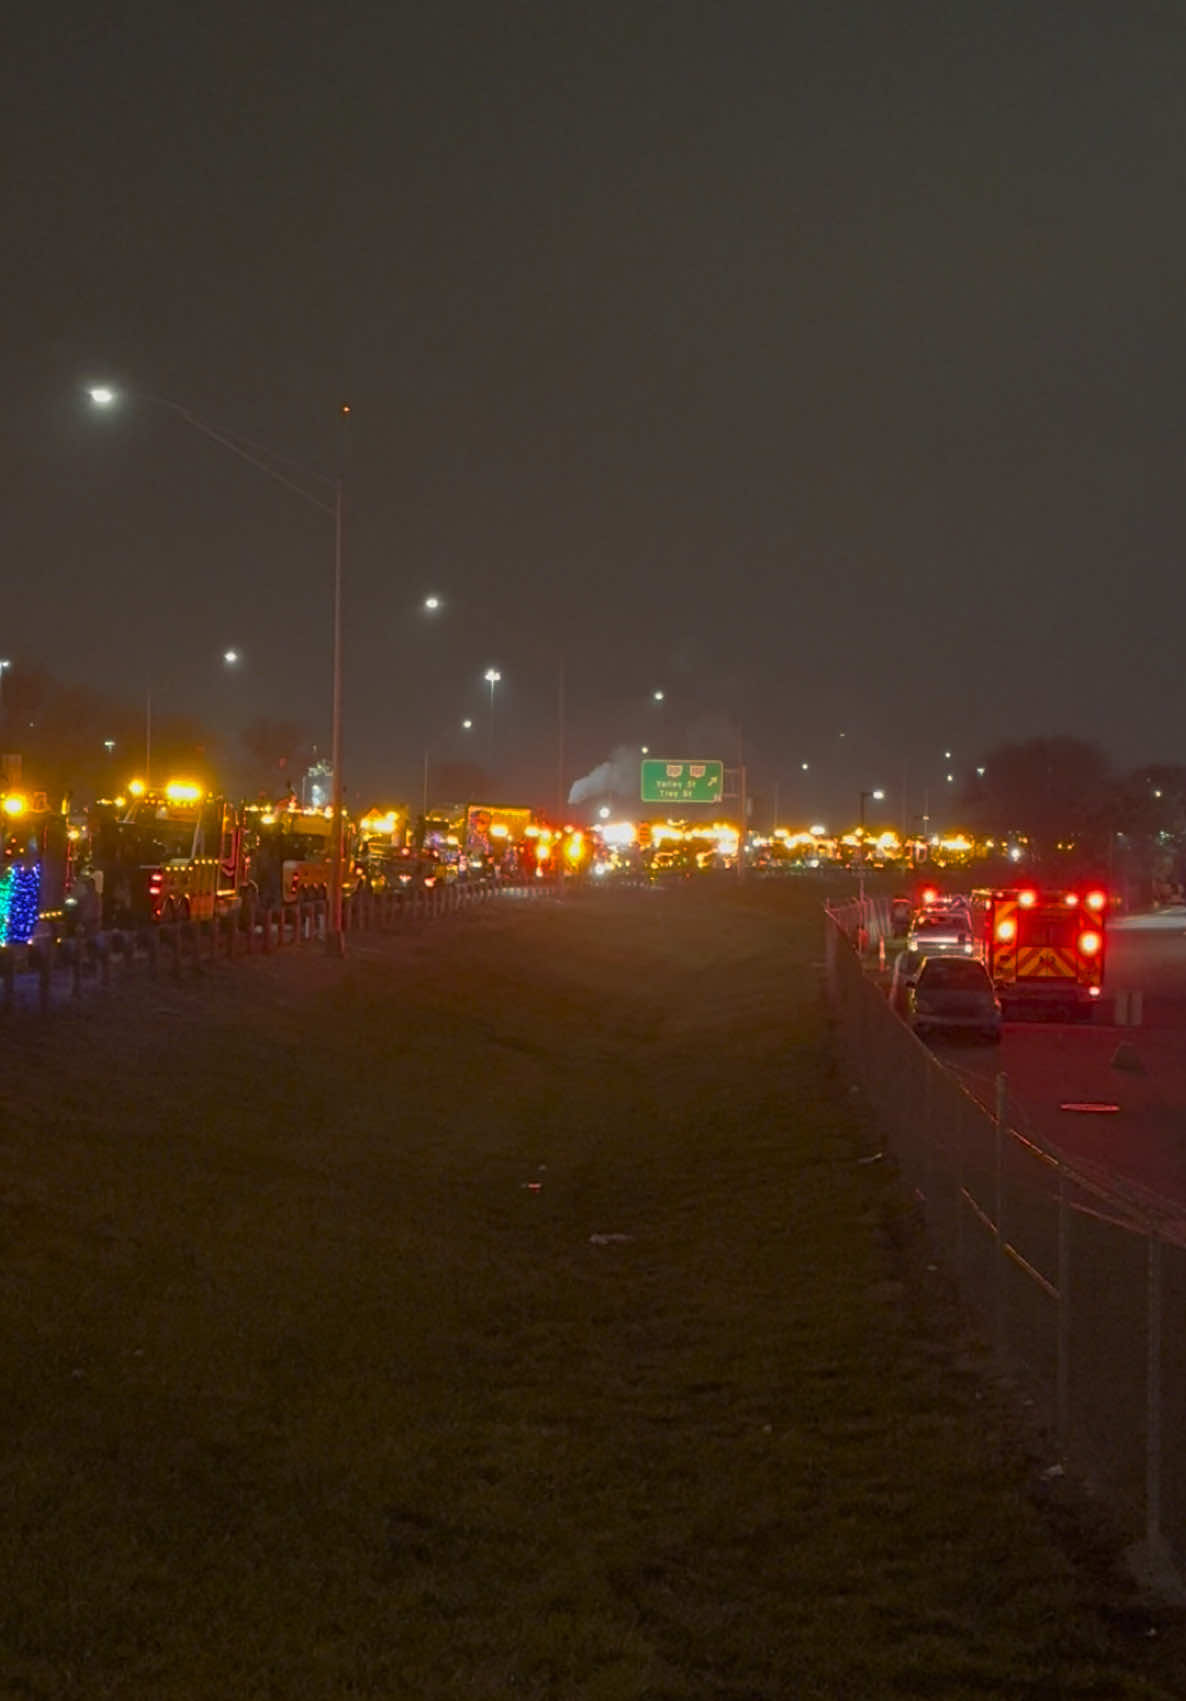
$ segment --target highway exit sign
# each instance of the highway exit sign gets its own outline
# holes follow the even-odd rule
[[[676,804],[715,804],[722,800],[724,785],[724,764],[720,761],[644,759],[641,764],[641,800],[645,803]]]

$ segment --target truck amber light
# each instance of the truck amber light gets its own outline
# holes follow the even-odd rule
[[[1093,956],[1099,953],[1102,943],[1102,937],[1098,932],[1086,931],[1080,935],[1078,944],[1080,953],[1085,956]]]
[[[1037,900],[1037,894],[1035,891],[1026,889],[1021,891],[1018,895],[1018,901],[1021,907],[1026,908],[1030,908],[1034,906]]]
[[[1010,918],[1005,918],[998,923],[996,930],[997,941],[1006,942],[1013,940],[1016,935],[1016,922]]]

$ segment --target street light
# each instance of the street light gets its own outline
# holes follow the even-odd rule
[[[241,659],[239,651],[233,648],[224,651],[223,658],[224,663],[229,666],[235,666]]]
[[[307,503],[333,519],[335,535],[332,614],[331,811],[334,832],[330,885],[327,948],[339,955],[344,953],[342,890],[343,876],[342,698],[342,613],[344,474],[340,471],[335,478],[302,467],[295,470],[333,493],[333,501],[317,496],[271,462],[293,465],[277,452],[241,441],[209,425],[181,403],[136,390],[134,397],[169,411],[197,431],[280,483]],[[119,402],[120,392],[108,384],[88,386],[87,395],[96,407],[106,409]],[[342,404],[338,415],[344,425],[351,412],[349,404]],[[223,659],[231,666],[231,652],[226,652]]]
[[[422,606],[423,610],[429,613],[435,613],[441,610],[442,604],[442,600],[438,595],[432,594],[427,596],[423,599]]]
[[[866,800],[871,798],[875,801],[883,801],[885,796],[884,789],[876,789],[862,790],[859,794],[859,825],[862,835],[865,827],[865,808]]]
[[[665,693],[662,689],[657,689],[652,692],[652,697],[655,702],[662,702],[665,698]]]
[[[429,784],[431,753],[431,746],[426,746],[423,757],[422,815],[427,819],[429,804]],[[471,730],[473,725],[472,719],[466,718],[460,723],[462,730]]]
[[[485,672],[484,677],[490,688],[489,728],[488,733],[488,765],[493,769],[494,745],[494,713],[495,687],[501,679],[501,673],[496,667],[490,667]]]

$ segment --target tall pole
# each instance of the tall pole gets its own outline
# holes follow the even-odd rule
[[[151,689],[147,689],[146,694],[145,739],[145,766],[144,783],[147,790],[151,788],[151,746],[152,706]]]
[[[743,734],[741,725],[739,720],[737,740],[738,760],[738,796],[740,817],[737,850],[737,872],[739,881],[745,878],[745,847],[748,819],[747,774],[745,762]]]
[[[430,753],[427,747],[424,752],[423,763],[422,810],[422,815],[427,819],[429,803],[429,787]]]
[[[562,651],[558,657],[557,698],[557,765],[556,788],[556,826],[563,826],[567,803],[567,793],[565,784],[567,760],[566,753],[566,685],[565,658]]]
[[[490,688],[490,695],[488,733],[488,767],[490,771],[490,785],[493,786],[494,734],[494,700],[496,680],[491,676],[488,681]]]
[[[344,954],[343,911],[342,664],[342,592],[344,477],[340,472],[335,484],[335,546],[333,600],[333,656],[331,754],[332,781],[331,804],[333,835],[329,926],[327,945],[330,951],[339,955]]]

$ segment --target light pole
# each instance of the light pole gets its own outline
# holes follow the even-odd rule
[[[567,766],[566,658],[564,648],[554,639],[547,646],[549,650],[554,650],[556,667],[556,736],[555,757],[556,779],[556,818],[558,823],[562,821],[567,804],[567,787],[565,782]],[[431,618],[443,613],[454,618],[460,605],[464,614],[467,610],[454,599],[447,599],[436,592],[423,595],[419,605],[420,611]],[[498,629],[503,643],[513,644],[515,636],[514,629]],[[490,629],[489,620],[483,622],[483,633]],[[493,685],[492,681],[491,721],[493,719]],[[494,668],[483,676],[490,681],[490,671],[498,672]],[[471,620],[476,612],[472,609],[469,612]],[[491,748],[493,745],[493,731],[491,727]]]
[[[494,752],[494,715],[495,687],[501,679],[501,673],[496,667],[490,667],[485,671],[484,678],[488,683],[490,690],[488,741],[488,762],[492,776]]]
[[[861,790],[859,796],[859,826],[862,836],[865,828],[865,801],[871,798],[876,801],[883,801],[885,796],[884,790],[880,788]]]
[[[871,798],[876,801],[884,801],[885,791],[880,788],[861,790],[859,796],[859,837],[862,843],[858,846],[859,872],[859,890],[858,899],[861,906],[860,915],[860,925],[863,931],[865,920],[864,874],[865,860],[863,855],[865,824],[865,804],[867,799]]]
[[[431,752],[431,747],[426,746],[423,757],[422,815],[427,819],[429,804],[429,783]],[[471,718],[466,718],[461,721],[460,726],[463,731],[472,730],[473,722]]]
[[[344,954],[342,894],[343,859],[342,716],[342,612],[344,471],[333,478],[307,468],[296,468],[300,474],[333,493],[332,501],[317,495],[279,469],[275,462],[294,465],[276,452],[238,439],[209,425],[187,407],[172,400],[137,391],[133,397],[165,409],[199,432],[278,482],[312,506],[333,519],[335,537],[332,610],[331,810],[333,833],[327,948],[337,954]],[[121,393],[110,385],[95,385],[87,389],[91,402],[97,407],[106,409],[118,403]],[[339,417],[344,429],[351,411],[348,404],[341,405]],[[229,666],[238,660],[238,651],[226,651],[223,659]],[[150,753],[150,733],[146,732],[146,764]]]

